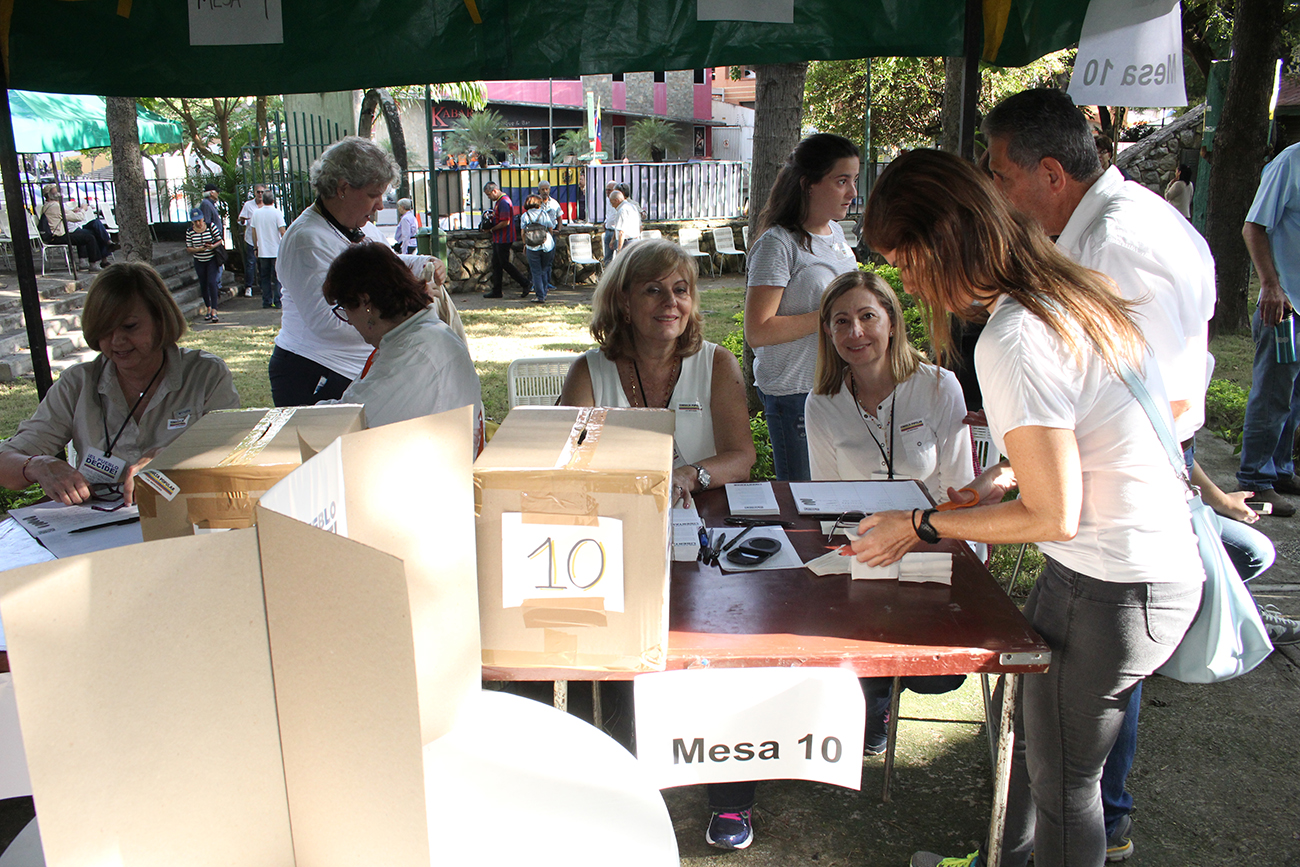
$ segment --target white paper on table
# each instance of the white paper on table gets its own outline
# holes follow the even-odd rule
[[[790,482],[790,491],[800,514],[838,514],[850,511],[861,511],[868,514],[893,510],[927,509],[933,506],[919,487],[913,480],[895,480],[891,481],[817,482]]]
[[[681,562],[690,562],[698,559],[700,547],[699,542],[699,531],[704,525],[695,506],[672,508],[673,560]]]
[[[849,668],[781,668],[696,669],[637,675],[634,681],[638,762],[647,768],[661,788],[691,784],[768,779],[801,779],[818,781],[857,790],[861,782],[865,703],[856,675]]]
[[[759,538],[770,538],[781,542],[781,550],[760,564],[749,566],[738,565],[728,560],[727,554],[720,554],[719,565],[722,570],[728,572],[742,572],[802,568],[803,564],[784,529],[778,526],[755,526],[734,546],[729,549],[728,554],[736,550],[751,540]],[[737,530],[737,539],[744,528]]]
[[[130,544],[140,543],[142,539],[138,506],[123,507],[113,511],[100,511],[84,504],[70,506],[51,501],[32,506],[11,510],[10,514],[20,526],[43,545],[56,558],[64,558]]]
[[[734,516],[766,516],[779,515],[780,511],[770,482],[745,482],[743,483],[728,483],[725,487],[730,513]]]

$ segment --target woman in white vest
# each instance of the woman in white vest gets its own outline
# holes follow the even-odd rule
[[[739,363],[729,350],[703,340],[694,261],[680,246],[666,239],[643,242],[618,257],[603,276],[594,294],[591,333],[599,345],[577,360],[569,372],[559,403],[564,406],[589,406],[667,408],[675,412],[673,496],[689,504],[694,493],[727,483],[747,480],[755,457]]]

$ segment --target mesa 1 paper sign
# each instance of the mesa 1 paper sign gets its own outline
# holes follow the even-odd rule
[[[637,756],[660,788],[706,783],[733,782],[762,779],[802,779],[822,782],[856,790],[860,788],[866,704],[857,677],[851,670],[826,668],[738,668],[734,669],[701,669],[643,674],[634,679]]]

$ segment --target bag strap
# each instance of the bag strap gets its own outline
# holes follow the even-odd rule
[[[1130,391],[1146,413],[1166,452],[1172,466],[1179,477],[1190,486],[1185,459],[1181,449],[1161,417],[1143,381],[1129,365],[1122,364],[1119,372],[1121,377]]]

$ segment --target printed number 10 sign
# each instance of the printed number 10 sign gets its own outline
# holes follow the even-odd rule
[[[596,526],[567,524],[525,523],[520,513],[502,513],[502,578],[503,608],[521,607],[525,600],[602,599],[604,610],[622,612],[624,608],[624,585],[622,520],[600,517]]]

